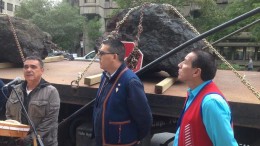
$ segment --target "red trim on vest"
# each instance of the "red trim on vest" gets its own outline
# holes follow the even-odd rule
[[[213,146],[213,145],[206,131],[205,127],[203,123],[201,112],[201,107],[202,101],[206,95],[210,93],[214,93],[219,94],[224,98],[224,97],[220,91],[217,87],[213,82],[208,83],[210,84],[205,85],[205,86],[198,94],[194,100],[188,108],[184,113],[180,127],[180,130],[178,144],[180,146]]]

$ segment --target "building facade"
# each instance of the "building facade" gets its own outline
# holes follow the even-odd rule
[[[254,63],[255,69],[257,71],[260,66],[260,42],[255,41],[251,35],[247,32],[243,32],[239,34],[231,37],[215,45],[214,46],[225,59],[232,63],[237,64],[241,66],[246,66],[251,57]]]
[[[67,0],[71,2],[69,3],[74,3],[74,4],[78,3],[80,10],[80,14],[86,17],[86,19],[90,20],[96,17],[98,17],[100,22],[102,25],[100,30],[101,32],[105,32],[105,27],[114,9],[118,9],[117,3],[112,0],[78,0],[78,2],[75,1],[77,0]],[[89,48],[88,43],[88,39],[86,34],[83,34],[82,41],[81,40],[82,51],[80,51],[84,53],[79,53],[83,56],[89,52],[93,50],[93,48]]]
[[[79,0],[80,14],[88,18],[89,19],[91,19],[97,16],[98,18],[99,16],[102,26],[101,31],[105,31],[105,28],[107,21],[110,17],[113,11],[113,10],[118,8],[117,3],[112,0]]]
[[[16,11],[18,7],[19,7],[22,0],[0,0],[0,13],[7,14],[11,16],[14,16],[15,9]]]

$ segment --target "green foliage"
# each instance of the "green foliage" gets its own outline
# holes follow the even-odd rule
[[[234,0],[225,7],[221,7],[215,4],[216,3],[212,0],[196,0],[195,2],[200,8],[201,15],[199,17],[195,18],[188,19],[200,32],[204,32],[209,30],[215,27],[232,19],[252,10],[260,6],[260,4],[259,0]],[[260,14],[253,16],[242,21],[243,22],[236,23],[236,24],[218,32],[212,35],[208,38],[207,39],[211,41],[214,41],[233,32],[246,25],[260,18]],[[250,28],[246,31],[252,32],[251,33],[255,39],[259,41],[260,39],[260,25],[255,25]]]
[[[102,35],[102,31],[101,33],[100,29],[102,25],[98,18],[96,16],[95,18],[88,21],[87,22],[86,27],[87,29],[85,31],[87,34],[90,41],[89,40],[89,44],[88,47],[93,48],[95,44],[95,40],[96,40]]]
[[[223,12],[223,8],[218,7],[215,2],[214,0],[166,0],[138,0],[130,1],[120,0],[116,0],[120,8],[124,9],[125,8],[133,7],[139,5],[140,5],[146,2],[151,3],[165,3],[170,4],[181,9],[185,5],[191,6],[191,8],[195,8],[195,7],[199,8],[198,15],[197,17],[191,16],[191,15],[187,17],[187,19],[190,23],[194,25],[196,29],[200,32],[204,32],[220,24],[225,20],[225,16]],[[216,36],[211,36],[210,39],[215,37]]]
[[[132,2],[132,0],[115,0],[115,1],[121,9],[123,9],[133,7]]]
[[[79,14],[79,9],[75,7],[73,7],[67,3],[65,2],[57,4],[59,5],[54,5],[54,3],[50,1],[46,0],[25,0],[27,1],[21,3],[22,7],[17,11],[16,16],[28,19],[38,26],[41,30],[45,31],[51,34],[53,42],[59,45],[62,49],[71,51],[75,51],[71,49],[77,49],[74,47],[79,46],[79,37],[82,33],[84,21],[85,18]]]
[[[79,42],[79,37],[82,32],[83,25],[84,21],[84,17],[79,15],[79,9],[76,8],[71,6],[67,3],[61,3],[45,14],[47,15],[36,15],[34,16],[32,21],[39,26],[42,30],[50,33],[53,37],[53,41],[58,43],[62,48],[66,50],[70,50],[76,46]]]
[[[181,9],[184,4],[192,7],[196,7],[200,8],[196,12],[197,16],[191,15],[186,18],[198,31],[202,33],[211,29],[234,18],[247,12],[255,8],[260,7],[260,3],[259,0],[235,0],[226,7],[219,6],[216,4],[216,0],[132,0],[115,0],[118,4],[120,8],[124,9],[140,5],[146,2],[153,3],[167,3],[172,5]],[[247,19],[242,22],[235,25],[227,28],[212,35],[207,38],[209,41],[213,41],[223,37],[223,36],[227,35],[240,28],[252,22],[255,20],[260,18],[258,13],[258,15],[252,17]],[[248,30],[253,34],[253,36],[256,40],[260,40],[260,25],[255,25]]]
[[[46,0],[23,0],[20,5],[20,6],[15,12],[15,16],[20,17],[26,19],[30,19],[35,15],[37,14],[44,15],[52,8],[52,3],[50,1]]]
[[[207,31],[219,25],[225,20],[225,16],[223,12],[223,8],[222,8],[218,6],[217,5],[214,0],[195,0],[191,5],[191,6],[193,5],[199,7],[198,13],[197,16],[191,16],[187,18],[190,23],[192,23],[197,30],[202,33],[203,32]],[[209,37],[208,40],[214,40],[214,38],[219,38],[219,34],[220,36],[222,35],[218,33],[218,34],[215,34]]]
[[[224,63],[222,63],[218,65],[218,69],[223,70],[232,70]],[[245,67],[244,66],[240,66],[237,64],[231,64],[231,65],[235,70],[240,71],[245,69]]]
[[[259,0],[232,0],[234,1],[230,4],[228,6],[225,10],[226,15],[228,20],[232,19],[236,17],[252,10],[258,7],[260,7],[260,3]],[[236,30],[258,19],[260,19],[260,14],[256,14],[258,15],[255,15],[242,21],[231,27],[227,30],[227,34]],[[255,25],[248,29],[248,31],[252,33],[254,38],[258,41],[260,41],[260,25]]]

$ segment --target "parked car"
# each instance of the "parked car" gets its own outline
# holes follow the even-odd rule
[[[74,58],[72,54],[61,51],[56,51],[58,52],[48,53],[48,57],[58,56],[62,56],[60,55],[64,56],[64,59],[72,61],[73,59],[74,61]]]
[[[93,59],[96,55],[95,51],[92,51],[88,53],[84,56],[82,57],[75,57],[74,60],[79,61],[92,61]],[[93,61],[98,62],[99,62],[99,58],[98,57]]]
[[[74,58],[72,54],[67,53],[63,55],[65,59],[70,60],[70,61],[74,60]]]

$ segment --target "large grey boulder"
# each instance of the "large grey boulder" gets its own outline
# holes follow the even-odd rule
[[[55,49],[57,48],[56,44],[52,43],[51,38],[51,36],[47,33],[42,31],[35,25],[26,20],[19,18],[9,16],[16,32],[18,40],[22,49],[22,50],[24,57],[32,55],[35,55],[40,57],[43,59],[48,56],[48,51],[49,53],[51,49]],[[0,15],[0,47],[1,45],[0,52],[0,62],[9,62],[21,65],[23,62],[12,31],[11,26],[6,15]]]
[[[143,13],[143,20],[142,24],[143,28],[143,32],[141,33],[140,40],[138,47],[144,54],[143,66],[144,66],[153,61],[164,54],[175,48],[185,42],[195,37],[196,35],[184,22],[169,5],[157,4],[150,4],[145,7]],[[196,43],[195,43],[173,55],[155,66],[154,68],[149,71],[149,73],[152,71],[156,72],[159,71],[165,71],[174,77],[178,77],[178,65],[183,59],[192,49],[197,48],[202,48],[206,45],[201,41]],[[138,31],[138,27],[141,11],[139,7],[138,9],[133,11],[126,20],[120,27],[119,34],[119,38],[122,40],[134,40],[135,37]],[[125,10],[120,13],[112,18],[108,23],[106,28],[109,33],[114,30],[117,22],[121,21],[125,15],[129,10]]]

